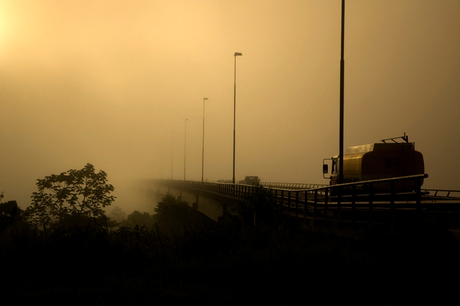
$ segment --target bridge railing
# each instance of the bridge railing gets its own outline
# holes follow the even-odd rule
[[[368,223],[370,227],[374,224],[381,223],[392,224],[396,217],[403,215],[412,218],[419,215],[423,211],[454,211],[460,214],[460,197],[456,198],[451,196],[448,198],[457,200],[450,203],[446,201],[442,203],[433,201],[434,196],[428,197],[429,190],[421,190],[422,182],[427,177],[426,173],[419,175],[373,180],[302,189],[295,189],[290,186],[284,188],[227,183],[174,180],[157,180],[159,184],[183,190],[190,190],[196,193],[201,193],[234,199],[236,204],[240,201],[250,201],[252,195],[262,188],[272,194],[276,205],[280,205],[283,211],[289,216],[327,223],[333,221],[338,223],[345,222],[351,222]]]
[[[368,201],[374,198],[381,199],[384,195],[388,200],[388,195],[394,195],[389,199],[404,199],[404,196],[413,200],[420,200],[421,193],[428,193],[429,190],[421,190],[422,180],[429,175],[424,174],[416,175],[356,182],[333,185],[305,184],[274,183],[274,186],[269,183],[265,183],[260,186],[241,184],[237,184],[214,182],[207,182],[180,180],[154,180],[162,185],[180,188],[198,189],[243,198],[254,193],[256,189],[262,187],[271,190],[280,201],[287,197],[291,202],[292,197],[298,198],[300,202],[311,203],[322,203],[326,204],[331,203],[340,203],[343,201],[352,201],[354,198]]]
[[[363,181],[302,190],[276,189],[271,189],[278,203],[285,207],[288,215],[327,222],[333,220],[339,222],[345,221],[358,222],[367,222],[371,227],[373,223],[381,221],[392,224],[397,211],[414,211],[419,214],[422,208],[422,196],[427,192],[420,189],[426,174],[417,175],[383,179]],[[382,215],[386,215],[387,220],[383,221]],[[375,218],[377,211],[379,218]]]
[[[164,185],[162,186],[170,187],[187,190],[199,190],[213,193],[223,195],[234,197],[239,199],[243,199],[255,192],[258,187],[259,186],[241,184],[237,184],[214,182],[202,182],[198,181],[176,180],[153,180],[155,184]]]
[[[460,190],[455,190],[437,189],[423,189],[423,191],[424,193],[432,195],[434,197],[441,197],[449,199],[452,198],[459,198],[460,196]]]
[[[319,188],[328,186],[329,185],[323,184],[314,184],[296,183],[292,183],[272,182],[261,182],[260,185],[271,188],[279,188],[298,189],[308,189]]]

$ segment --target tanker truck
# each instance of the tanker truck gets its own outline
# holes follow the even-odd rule
[[[424,174],[424,164],[423,155],[419,152],[415,150],[415,143],[408,142],[408,137],[404,132],[404,136],[380,140],[381,142],[350,147],[346,148],[343,158],[343,183],[347,183],[371,180],[397,177]],[[339,172],[339,156],[338,155],[323,160],[323,177],[330,180],[330,185],[334,185],[338,184]],[[417,185],[414,179],[409,181],[398,181],[395,186],[395,190],[405,190],[410,191],[415,189]],[[390,189],[390,183],[380,183],[376,189]],[[331,173],[329,176],[329,165],[331,165]],[[424,183],[422,178],[421,184]]]

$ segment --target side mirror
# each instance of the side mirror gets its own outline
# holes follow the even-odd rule
[[[323,164],[323,174],[328,174],[328,164]]]

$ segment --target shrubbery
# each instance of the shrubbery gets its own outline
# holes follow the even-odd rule
[[[339,301],[352,298],[355,304],[392,301],[398,291],[386,292],[382,298],[381,290],[389,276],[395,289],[403,283],[424,279],[422,274],[433,270],[424,261],[429,258],[420,244],[382,240],[367,242],[304,232],[284,223],[270,193],[261,187],[226,223],[217,224],[194,210],[184,201],[171,195],[165,196],[154,210],[154,214],[134,212],[128,216],[126,222],[117,222],[117,227],[112,226],[106,215],[97,217],[74,214],[64,215],[45,231],[21,219],[21,213],[13,217],[17,222],[8,221],[0,235],[0,261],[15,269],[13,273],[3,277],[4,284],[0,284],[4,298],[13,297],[18,303],[41,302],[67,304],[182,304],[195,302],[221,304],[262,303],[284,303],[307,295],[310,303]],[[442,270],[457,259],[458,249],[452,249],[441,257],[445,260],[432,266]],[[403,278],[394,278],[401,270],[408,274]],[[254,228],[254,210],[256,214],[256,228]],[[376,296],[380,297],[378,301],[372,300]]]

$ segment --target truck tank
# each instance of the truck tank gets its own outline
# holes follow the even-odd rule
[[[346,150],[343,159],[343,171],[344,183],[354,182],[378,179],[424,174],[424,164],[423,155],[419,152],[415,150],[415,143],[408,143],[408,137],[405,135],[401,137],[385,139],[378,143],[349,147]],[[338,183],[338,164],[339,160],[338,156],[331,157],[332,163],[332,169],[330,179],[330,184],[334,185]],[[415,181],[402,181],[396,183],[395,189],[400,190],[412,190],[416,188]],[[378,189],[390,189],[389,183],[385,184],[379,184]],[[398,138],[402,138],[405,142],[396,142]],[[326,175],[326,170],[322,172]]]

